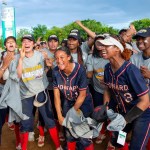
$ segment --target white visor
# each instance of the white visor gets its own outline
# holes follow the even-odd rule
[[[122,44],[114,38],[109,36],[108,36],[103,40],[97,40],[96,43],[100,43],[104,45],[109,45],[107,46],[111,45],[109,46],[113,45],[117,46],[121,51],[122,53],[124,50],[124,48]]]

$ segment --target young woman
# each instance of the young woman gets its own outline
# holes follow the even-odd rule
[[[1,80],[5,71],[9,66],[11,62],[14,58],[14,55],[12,53],[8,53],[5,57],[4,59],[3,57],[3,63],[1,67],[0,68],[0,78]],[[2,108],[4,109],[0,109],[0,146],[1,144],[1,140],[2,128],[5,122],[5,118],[7,113],[7,108]]]
[[[148,92],[149,92],[149,88],[147,87],[145,82],[138,68],[130,62],[124,60],[124,55],[126,54],[122,52],[126,50],[125,49],[124,44],[119,42],[117,38],[109,37],[108,37],[103,40],[97,41],[97,46],[102,43],[105,48],[102,51],[102,58],[107,59],[111,62],[110,63],[106,65],[104,75],[104,81],[107,86],[107,88],[104,93],[104,103],[109,102],[111,97],[117,102],[118,108],[119,113],[123,115],[125,118],[127,124],[125,128],[124,129],[125,132],[128,132],[128,129],[132,130],[132,134],[131,138],[130,147],[129,149],[134,150],[134,149],[139,150],[143,150],[146,148],[146,144],[148,140],[150,133],[150,129],[149,131],[150,125],[150,107],[149,109],[150,104]],[[114,132],[112,137],[108,146],[108,149],[114,149],[116,148],[112,146],[121,147],[121,144],[117,144],[117,140],[118,132]],[[126,149],[128,149],[127,144],[125,144]]]
[[[10,54],[12,55],[15,60],[15,55],[16,57],[15,53],[17,44],[16,43],[16,38],[12,36],[8,36],[5,40],[4,43],[6,50],[7,51],[4,51],[2,58],[2,65],[3,65],[5,57]],[[10,123],[12,128],[13,127],[14,127],[13,129],[15,130],[16,142],[16,148],[17,150],[21,150],[20,137],[19,127],[19,123],[15,122],[14,123]],[[6,81],[8,79],[10,71],[8,66],[8,68],[6,69],[4,69],[4,71],[3,80]],[[5,118],[8,120],[9,107],[7,107],[7,111],[6,112],[8,113],[3,113],[2,111],[2,116],[0,118],[3,120],[5,120]]]
[[[130,61],[140,69],[143,76],[144,77],[148,87],[150,88],[150,28],[145,28],[147,29],[142,29],[137,32],[137,34],[132,38],[136,39],[136,43],[139,50],[141,50],[141,53],[136,54],[131,57]],[[147,147],[148,148],[150,149],[150,137],[149,140]],[[150,91],[149,94],[150,96]]]
[[[23,113],[30,117],[28,120],[23,120],[22,119],[20,128],[21,134],[21,144],[22,150],[26,150],[27,149],[28,135],[29,132],[33,131],[33,124],[34,120],[33,113],[33,104],[36,100],[36,103],[43,103],[43,105],[39,106],[38,109],[44,121],[46,127],[48,128],[49,132],[57,150],[61,150],[60,142],[59,141],[58,134],[53,116],[52,110],[50,106],[50,101],[48,98],[46,89],[48,85],[48,83],[44,70],[44,59],[47,58],[46,54],[42,55],[42,53],[37,51],[33,51],[34,41],[34,37],[31,35],[24,35],[22,38],[22,49],[20,52],[20,56],[17,70],[18,72],[18,76],[20,79],[20,88],[22,103]]]
[[[81,65],[77,63],[73,62],[72,58],[71,53],[67,48],[63,47],[56,50],[55,54],[55,58],[57,65],[58,66],[54,68],[53,73],[53,81],[54,93],[55,105],[58,117],[59,123],[62,125],[65,116],[69,109],[73,107],[76,110],[80,109],[83,113],[85,117],[88,117],[92,111],[93,110],[93,106],[91,94],[89,93],[87,84],[86,73],[85,68]],[[75,150],[76,148],[76,141],[79,140],[82,144],[83,145],[85,150],[93,150],[94,148],[93,144],[91,140],[87,139],[79,138],[81,139],[75,139],[71,134],[67,128],[65,128],[67,142],[67,146],[69,150]],[[59,96],[61,95],[63,96],[63,100],[62,101],[62,97]]]
[[[69,35],[68,34],[68,39],[67,41],[68,47],[70,51],[73,58],[74,62],[76,62],[80,64],[85,65],[86,63],[88,54],[86,52],[82,51],[81,47],[80,49],[81,38],[79,33],[77,32],[71,31]]]
[[[92,84],[93,90],[92,94],[94,106],[95,107],[102,105],[103,105],[103,95],[105,87],[104,82],[104,70],[105,66],[109,61],[105,59],[102,58],[101,55],[102,50],[98,50],[101,49],[103,49],[103,47],[102,45],[97,48],[95,44],[95,43],[97,40],[101,40],[105,38],[105,35],[100,34],[95,37],[94,47],[93,54],[89,55],[86,63],[87,73],[87,77],[90,79],[92,79]],[[106,129],[104,124],[103,127],[101,131],[99,136],[96,138],[95,142],[98,144],[102,143],[102,141],[106,138],[105,131]]]

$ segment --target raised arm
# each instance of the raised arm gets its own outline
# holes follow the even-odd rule
[[[85,31],[88,35],[94,39],[96,35],[95,32],[92,31],[88,28],[83,25],[80,20],[76,20],[75,22]]]
[[[95,32],[92,31],[88,28],[84,26],[81,22],[82,21],[77,20],[75,21],[88,35],[93,39],[88,40],[88,43],[87,43],[90,48],[93,44],[94,43],[94,39],[96,36]]]

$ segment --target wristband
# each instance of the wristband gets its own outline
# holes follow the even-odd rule
[[[139,108],[140,107],[135,106],[126,114],[125,119],[127,123],[130,123],[141,115],[144,111]]]

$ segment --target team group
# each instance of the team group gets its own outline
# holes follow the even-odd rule
[[[75,22],[87,33],[88,37],[86,41],[82,41],[79,30],[75,29],[71,30],[67,38],[62,41],[59,47],[59,38],[55,35],[50,35],[47,41],[40,41],[40,39],[36,42],[33,35],[24,35],[21,40],[22,44],[22,48],[16,52],[17,43],[15,37],[11,36],[7,37],[4,42],[5,49],[2,53],[0,71],[0,88],[1,92],[0,103],[0,144],[1,142],[2,127],[7,117],[9,123],[13,121],[16,139],[16,150],[27,150],[27,146],[29,138],[34,136],[34,119],[37,108],[38,112],[38,127],[39,131],[38,146],[43,148],[45,139],[44,134],[45,127],[50,135],[56,150],[60,150],[64,149],[73,150],[77,149],[82,150],[94,150],[93,138],[98,145],[109,135],[109,140],[106,150],[113,150],[117,149],[122,150],[141,150],[150,149],[150,94],[149,90],[150,84],[150,29],[149,27],[136,31],[133,25],[126,29],[121,29],[118,35],[102,34],[95,33],[83,25],[79,20]],[[130,141],[120,138],[121,133],[131,133]],[[61,146],[60,141],[65,141],[64,147]]]

